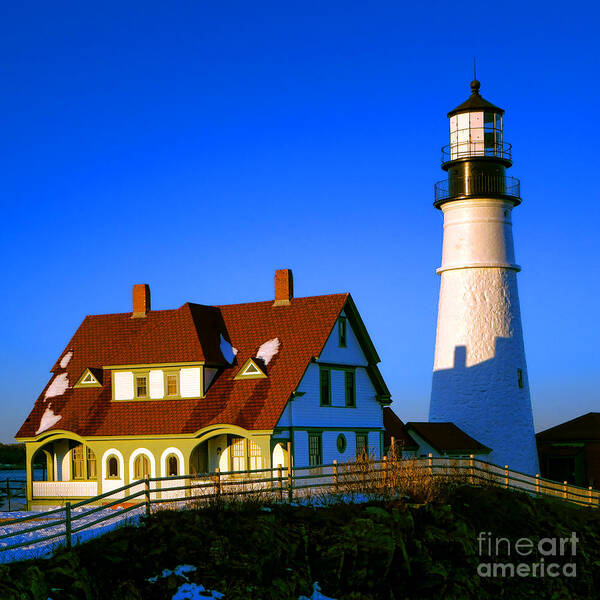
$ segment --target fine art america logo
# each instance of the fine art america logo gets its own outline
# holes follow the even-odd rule
[[[480,532],[478,538],[478,553],[481,561],[477,568],[478,575],[482,577],[560,577],[576,577],[576,565],[575,558],[579,539],[574,531],[570,537],[542,538],[536,541],[530,538],[520,538],[513,542],[507,538],[499,537],[492,537],[492,532]]]

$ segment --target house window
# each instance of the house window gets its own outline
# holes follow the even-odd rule
[[[231,444],[232,466],[233,471],[246,471],[246,438],[239,437],[234,439],[233,443]]]
[[[310,433],[308,437],[309,455],[309,466],[317,466],[322,464],[322,438],[321,433]]]
[[[74,447],[72,451],[72,479],[85,479],[84,445],[79,445]]]
[[[249,439],[249,449],[250,469],[252,470],[263,469],[262,460],[262,455],[260,447],[255,441]]]
[[[337,448],[339,452],[340,453],[344,453],[346,449],[347,445],[347,443],[345,435],[340,433],[337,438]]]
[[[83,480],[92,479],[96,479],[96,462],[95,455],[91,449],[81,444],[74,447],[71,452],[72,464],[72,479]]]
[[[149,477],[150,469],[150,463],[148,457],[144,455],[140,455],[135,459],[134,466],[134,479],[141,479]]]
[[[524,386],[523,374],[523,370],[521,369],[517,369],[518,382],[518,386],[519,388],[523,388]]]
[[[347,323],[346,317],[341,316],[338,321],[338,325],[339,345],[341,347],[347,347]]]
[[[148,381],[148,377],[145,375],[138,375],[135,377],[136,385],[136,398],[143,398],[147,397]]]
[[[113,455],[108,458],[107,463],[107,478],[115,479],[119,479],[119,462],[116,456]]]
[[[355,389],[355,375],[354,371],[345,371],[345,407],[356,407]]]
[[[95,456],[92,450],[88,447],[86,448],[87,470],[87,475],[88,479],[96,479],[96,461]]]
[[[167,396],[177,396],[179,392],[178,377],[177,373],[166,373],[166,388]]]
[[[177,476],[179,471],[178,464],[178,459],[176,455],[172,454],[167,457],[167,476]]]
[[[320,368],[320,402],[321,406],[331,406],[331,377],[330,370],[325,368]]]
[[[358,458],[364,455],[368,454],[368,433],[356,433],[356,454]]]

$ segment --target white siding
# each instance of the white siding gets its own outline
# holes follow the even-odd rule
[[[293,445],[294,465],[296,467],[304,467],[309,465],[308,446],[308,433],[305,431],[294,431],[293,439],[294,439]]]
[[[196,397],[201,397],[201,370],[198,366],[193,368],[185,368],[180,370],[180,395],[185,398]]]
[[[163,398],[164,396],[164,374],[162,370],[151,370],[149,373],[149,386],[150,398],[154,399]]]
[[[345,407],[345,371],[341,370],[334,370],[336,369],[330,371],[331,391],[331,402],[333,407]]]
[[[356,365],[367,366],[368,363],[362,350],[359,341],[351,327],[350,320],[346,320],[346,325],[346,347],[339,347],[339,320],[335,325],[319,357],[319,361],[350,365]],[[343,312],[341,316],[345,316]]]
[[[132,400],[134,397],[134,378],[132,372],[116,372],[114,375],[114,396],[115,400]]]
[[[298,397],[287,406],[277,426],[287,427],[291,425],[295,427],[335,427],[345,428],[364,427],[383,428],[383,417],[381,405],[376,401],[376,392],[365,368],[357,368],[355,372],[356,408],[346,408],[344,392],[344,371],[333,369],[331,379],[332,399],[336,398],[332,406],[320,406],[319,365],[313,362],[308,368],[298,388],[298,392],[304,392],[304,396]]]
[[[323,456],[324,463],[329,464],[336,460],[340,463],[351,461],[355,458],[355,436],[354,432],[348,431],[325,431],[322,436]],[[343,434],[346,440],[346,448],[344,452],[340,453],[337,447],[337,439],[340,434]]]

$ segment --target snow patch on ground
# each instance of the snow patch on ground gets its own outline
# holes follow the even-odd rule
[[[34,435],[37,435],[42,432],[48,429],[54,425],[63,418],[61,415],[55,415],[51,407],[50,403],[45,410],[40,421],[39,427]]]
[[[256,356],[263,361],[266,366],[278,352],[280,347],[280,342],[278,338],[274,338],[262,344],[259,349]]]
[[[217,599],[224,598],[224,594],[213,590],[206,590],[204,586],[191,583],[185,583],[179,587],[176,593],[172,598],[172,600],[196,600]]]
[[[65,391],[69,388],[69,381],[67,373],[61,373],[54,378],[45,393],[45,401],[46,399],[58,396],[63,395]]]
[[[168,569],[164,569],[160,575],[148,578],[147,581],[151,583],[155,583],[160,578],[164,578],[168,577],[173,574],[180,576],[189,581],[189,578],[184,573],[192,572],[196,571],[196,567],[192,565],[179,565],[172,571]]]
[[[73,351],[68,351],[63,357],[60,363],[61,368],[66,368],[73,355]]]
[[[50,557],[58,547],[65,544],[65,525],[52,525],[53,521],[65,519],[64,509],[49,515],[33,511],[10,512],[0,513],[0,537],[9,533],[15,533],[11,537],[0,539],[0,564],[10,562],[36,558]],[[92,539],[124,525],[137,525],[146,510],[143,506],[125,514],[114,514],[115,510],[107,509],[86,515],[90,508],[77,508],[72,510],[73,527],[79,527],[103,517],[107,517],[106,521],[94,524],[82,531],[72,534],[72,541],[73,545]],[[30,531],[21,533],[21,531],[44,523],[48,522],[48,527],[37,531]],[[24,542],[31,542],[24,547],[1,551],[3,547]],[[8,520],[32,516],[35,520],[12,524]],[[38,538],[56,534],[54,539],[37,542]]]
[[[312,597],[308,598],[304,596],[300,596],[299,600],[336,600],[326,596],[321,593],[321,589],[317,581],[313,585],[313,592]]]
[[[232,347],[231,343],[226,340],[221,333],[220,338],[220,349],[224,359],[230,364],[232,364],[238,352],[236,348]]]

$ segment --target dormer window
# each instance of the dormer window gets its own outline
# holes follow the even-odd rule
[[[175,372],[170,373],[168,372],[165,377],[165,381],[166,395],[170,397],[178,396],[179,392],[179,387],[178,374]]]
[[[94,369],[94,373],[90,368],[86,368],[74,387],[101,387],[102,371],[98,369]]]
[[[339,344],[337,344],[341,347],[347,347],[347,320],[345,316],[340,316],[338,320],[338,332]]]
[[[263,361],[248,359],[244,364],[238,373],[234,378],[235,380],[244,379],[251,379],[266,378],[267,376],[261,367]]]
[[[147,375],[136,375],[135,380],[135,384],[136,398],[146,398],[148,395],[148,379]]]

